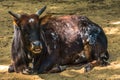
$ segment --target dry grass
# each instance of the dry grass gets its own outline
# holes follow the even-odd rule
[[[120,37],[120,13],[119,15],[120,9],[120,4],[119,6],[120,1],[118,0],[74,0],[46,0],[48,1],[40,0],[0,0],[0,80],[62,80],[106,80],[120,80]],[[50,74],[30,75],[26,75],[14,73],[8,73],[7,71],[7,67],[9,66],[5,66],[10,64],[10,54],[11,42],[13,33],[12,20],[11,16],[6,12],[9,10],[11,10],[18,13],[23,13],[23,12],[27,13],[31,13],[35,12],[40,8],[44,6],[45,5],[49,6],[47,8],[47,9],[43,15],[51,13],[52,14],[56,16],[63,15],[75,14],[80,15],[84,15],[88,17],[93,21],[97,23],[102,26],[108,38],[109,43],[108,50],[110,54],[110,59],[111,65],[110,65],[106,67],[97,67],[93,69],[93,70],[87,73],[84,73],[82,67],[71,67],[64,71],[60,73]]]

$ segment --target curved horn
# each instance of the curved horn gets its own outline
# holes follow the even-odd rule
[[[20,19],[21,15],[20,17],[20,14],[17,14],[10,11],[7,12],[15,18],[18,19]]]
[[[45,5],[44,7],[36,12],[37,15],[39,16],[45,11],[46,7]]]

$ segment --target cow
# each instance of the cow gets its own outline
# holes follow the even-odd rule
[[[98,65],[102,65],[105,66],[109,64],[107,60],[109,59],[109,54],[107,50],[107,44],[108,46],[107,38],[102,28],[101,27],[84,16],[72,15],[68,15],[56,17],[50,15],[46,15],[42,17],[38,17],[43,13],[46,8],[46,6],[36,12],[36,14],[30,14],[32,15],[26,14],[22,14],[22,15],[14,13],[10,11],[8,13],[14,17],[14,35],[13,40],[11,52],[12,51],[11,57],[12,55],[12,62],[10,66],[9,67],[8,72],[13,72],[32,73],[37,73],[37,74],[41,73],[54,72],[58,72],[62,71],[66,69],[66,65],[75,64],[87,63],[85,67],[85,72],[89,71],[94,67]],[[32,63],[32,66],[30,66],[30,63]]]

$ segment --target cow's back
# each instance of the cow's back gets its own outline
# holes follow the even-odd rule
[[[59,35],[59,38],[64,42],[67,44],[72,42],[73,41],[78,37],[79,33],[78,23],[77,16],[63,16],[61,17],[53,18],[49,20],[46,26],[45,26],[47,30],[48,30],[48,29],[53,31],[55,34]]]

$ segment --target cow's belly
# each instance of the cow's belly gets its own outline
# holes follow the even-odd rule
[[[63,43],[63,44],[61,44],[61,50],[60,50],[61,52],[60,52],[60,56],[61,58],[60,58],[60,63],[61,65],[65,65],[65,64],[71,64],[71,63],[74,63],[75,59],[76,56],[81,53],[81,51],[83,50],[83,44],[81,43],[81,41],[78,41],[78,40],[75,41],[71,43],[68,44],[65,44]],[[64,45],[63,44],[64,44]]]

